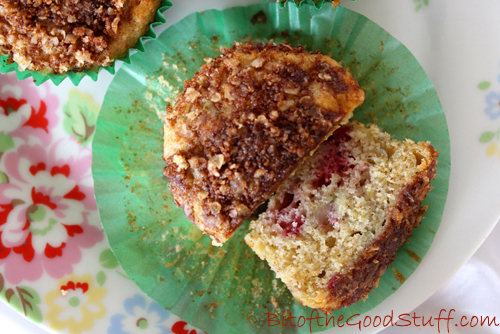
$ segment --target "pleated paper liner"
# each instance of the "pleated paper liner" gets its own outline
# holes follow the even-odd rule
[[[102,223],[114,253],[129,276],[146,293],[162,306],[191,324],[210,333],[309,333],[309,325],[300,327],[268,326],[268,313],[280,316],[285,310],[297,318],[310,316],[312,310],[299,304],[275,275],[247,246],[243,239],[248,230],[248,220],[222,248],[212,247],[210,239],[185,218],[181,209],[177,208],[167,187],[168,180],[162,176],[163,160],[162,116],[167,105],[183,87],[183,81],[193,76],[203,63],[203,58],[216,57],[219,53],[219,46],[231,46],[234,41],[289,42],[295,45],[302,44],[309,50],[319,50],[339,61],[355,76],[366,93],[366,102],[355,111],[355,119],[365,123],[375,123],[398,139],[410,138],[416,141],[430,141],[440,154],[436,179],[431,183],[434,187],[427,199],[429,209],[420,227],[416,229],[410,243],[403,246],[393,264],[367,299],[331,314],[336,319],[341,315],[346,319],[355,314],[361,314],[373,308],[394,292],[416,268],[431,244],[440,223],[447,195],[450,169],[450,144],[445,116],[434,88],[419,64],[406,47],[369,19],[345,8],[326,6],[319,10],[312,6],[287,6],[283,8],[273,2],[219,11],[211,10],[190,15],[164,32],[154,42],[146,44],[146,53],[133,55],[131,64],[122,66],[109,87],[99,117],[93,147],[93,172],[97,202]],[[318,326],[313,320],[312,331],[322,331],[332,327]]]
[[[277,0],[276,2],[280,4],[281,6],[285,6],[289,3],[292,3],[299,7],[303,6],[304,5],[313,5],[317,7],[318,8],[322,8],[323,4],[326,3],[335,6],[335,5],[332,0]],[[268,0],[262,0],[265,1],[270,1]],[[343,1],[347,1],[349,0],[345,0]],[[351,0],[354,1],[356,0]]]
[[[169,0],[162,0],[160,6],[156,12],[153,22],[149,25],[149,29],[144,36],[140,37],[136,45],[132,48],[128,50],[126,56],[115,60],[111,66],[99,67],[97,71],[87,70],[78,72],[72,71],[62,74],[51,74],[45,75],[35,71],[20,71],[16,62],[10,63],[9,64],[7,55],[0,55],[0,72],[2,74],[15,71],[18,79],[23,80],[32,76],[36,85],[40,85],[50,79],[56,86],[58,85],[67,78],[76,86],[78,85],[83,78],[88,76],[95,82],[98,78],[99,71],[105,70],[111,74],[115,74],[115,68],[117,61],[121,61],[130,65],[130,50],[136,50],[141,52],[145,51],[144,42],[149,39],[155,39],[157,36],[154,30],[154,27],[166,22],[166,21],[162,13],[173,5]]]
[[[334,9],[337,5],[342,4],[342,1],[357,1],[355,0],[303,0],[278,0],[277,3],[278,3],[282,6],[286,6],[288,3],[292,3],[300,7],[304,5],[313,5],[320,9],[324,4],[332,6]],[[267,1],[269,0],[265,0],[263,1]]]

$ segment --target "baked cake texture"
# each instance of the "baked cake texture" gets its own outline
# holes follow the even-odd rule
[[[324,55],[308,52],[301,46],[294,48],[288,44],[276,45],[272,44],[260,45],[235,43],[230,49],[221,49],[222,54],[214,59],[208,59],[192,79],[185,81],[184,91],[177,97],[174,107],[168,106],[164,129],[164,159],[166,163],[164,173],[169,179],[169,187],[178,206],[182,207],[186,216],[219,245],[226,241],[255,209],[275,192],[280,184],[294,171],[301,161],[319,146],[339,125],[347,122],[353,111],[364,99],[364,94],[353,77],[335,61]]]
[[[358,123],[352,123],[341,128],[322,144],[313,157],[300,166],[294,175],[285,182],[270,200],[266,211],[250,224],[251,231],[244,239],[261,259],[265,259],[299,302],[307,306],[320,309],[327,313],[352,304],[367,297],[368,293],[377,286],[381,276],[393,261],[398,249],[412,234],[412,229],[418,226],[427,207],[422,207],[422,202],[431,188],[430,181],[435,178],[437,151],[428,143],[423,142],[415,143],[408,139],[402,142],[393,139],[374,125],[365,126]]]
[[[21,71],[28,70],[37,71],[43,74],[61,74],[70,71],[95,70],[101,66],[108,66],[117,58],[125,56],[129,49],[135,45],[140,37],[146,33],[162,0],[63,0],[59,1],[45,0],[0,0],[0,54],[8,54],[10,62],[15,61]]]

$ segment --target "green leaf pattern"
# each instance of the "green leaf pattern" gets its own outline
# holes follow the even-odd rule
[[[429,4],[429,0],[413,0],[416,6],[415,9],[415,11],[419,11],[424,7],[428,6]]]
[[[486,149],[486,156],[488,157],[492,157],[496,155],[499,159],[500,157],[500,147],[498,142],[500,141],[500,128],[496,131],[486,131],[481,134],[479,138],[479,142],[483,144],[488,144],[487,148]]]
[[[97,274],[96,278],[96,282],[100,285],[98,286],[103,286],[105,284],[106,280],[106,276],[104,272],[103,271],[99,271]]]
[[[493,140],[495,136],[495,134],[496,134],[498,138],[498,130],[496,133],[491,131],[486,131],[481,135],[479,139],[480,143],[487,143]]]
[[[119,264],[114,255],[112,251],[108,248],[101,253],[99,257],[99,261],[101,264],[101,266],[107,269],[111,269],[116,268]]]
[[[7,176],[4,172],[3,173],[0,169],[0,184],[5,183],[9,183],[7,182],[9,181]],[[0,155],[1,157],[1,153]]]
[[[0,272],[0,298],[6,302],[14,309],[21,313],[25,316],[32,321],[36,323],[41,323],[43,318],[42,312],[39,307],[41,303],[41,299],[36,291],[32,288],[25,286],[17,286],[13,288],[6,288],[5,284],[5,280],[2,274]]]
[[[482,81],[482,82],[478,84],[478,88],[481,90],[486,90],[491,86],[491,82],[487,81]]]
[[[95,131],[95,127],[97,116],[101,107],[95,103],[90,95],[85,93],[81,93],[75,90],[71,90],[68,97],[68,102],[63,107],[64,120],[63,121],[63,128],[66,132],[77,140],[82,146],[86,146],[90,144]]]
[[[1,133],[0,134],[0,153],[6,152],[7,150],[12,148],[14,147],[14,143],[11,137],[5,134]]]

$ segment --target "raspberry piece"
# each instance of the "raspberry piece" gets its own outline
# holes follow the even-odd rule
[[[304,223],[300,214],[297,209],[292,209],[286,216],[278,213],[278,223],[283,230],[284,236],[294,235],[298,235],[301,231],[301,227]]]
[[[280,225],[283,230],[283,236],[297,235],[301,232],[301,227],[304,223],[298,208],[300,201],[296,199],[294,194],[286,193],[281,204],[276,208],[275,213],[276,223]]]
[[[330,185],[332,175],[337,174],[344,178],[348,176],[348,172],[354,167],[349,162],[350,155],[348,150],[341,148],[341,144],[350,140],[351,138],[349,134],[351,130],[349,126],[343,126],[343,127],[334,132],[334,134],[326,141],[324,145],[328,145],[328,152],[320,163],[318,163],[318,167],[315,172],[316,177],[313,183],[313,187],[318,188]]]
[[[340,275],[337,273],[335,273],[331,279],[328,284],[328,289],[330,290],[334,290],[336,289],[335,284],[338,279]]]

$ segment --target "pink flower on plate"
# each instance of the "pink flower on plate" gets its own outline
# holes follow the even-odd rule
[[[104,237],[100,228],[91,225],[89,221],[97,221],[97,210],[94,198],[90,172],[91,156],[90,150],[81,148],[74,140],[65,139],[54,143],[47,148],[38,144],[23,144],[14,151],[7,152],[0,163],[0,169],[5,170],[10,182],[0,184],[0,265],[5,264],[4,271],[6,279],[12,283],[17,284],[23,280],[35,281],[40,278],[44,271],[54,278],[60,278],[72,272],[73,266],[81,260],[81,248],[91,248]]]
[[[50,94],[48,84],[43,84],[38,90],[33,83],[28,80],[19,82],[14,75],[2,75],[0,89],[0,135],[6,140],[7,136],[12,140],[19,137],[23,142],[27,142],[30,136],[39,140],[42,144],[46,145],[50,144],[51,138],[51,130],[58,124],[58,118],[56,112],[59,103],[57,96]]]

